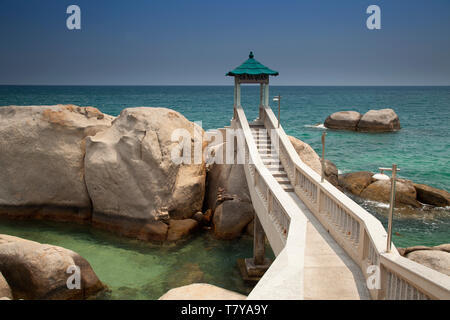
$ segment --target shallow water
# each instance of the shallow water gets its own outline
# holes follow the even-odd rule
[[[97,230],[87,226],[43,221],[15,221],[0,219],[0,233],[16,236],[39,242],[60,246],[75,251],[88,260],[100,280],[107,284],[112,291],[101,298],[110,299],[157,299],[170,289],[196,282],[201,282],[215,285],[247,295],[253,288],[242,280],[237,267],[237,259],[252,257],[252,238],[247,235],[236,241],[222,241],[214,239],[208,232],[201,232],[184,241],[177,244],[170,244],[158,245],[116,236],[108,232]],[[275,257],[268,246],[267,251],[269,257]]]

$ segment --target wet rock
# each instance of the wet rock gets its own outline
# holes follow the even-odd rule
[[[61,247],[40,243],[6,235],[0,235],[0,269],[11,289],[15,299],[58,299],[62,300],[73,299],[86,299],[106,289],[106,287],[98,278],[89,264],[83,257],[72,251]],[[67,272],[70,266],[77,266],[80,270],[81,278],[80,289],[68,289],[67,282],[72,283],[69,278],[74,274],[75,271]]]
[[[447,191],[431,187],[427,185],[421,184],[416,184],[415,182],[414,186],[416,190],[417,194],[417,200],[422,203],[429,204],[434,206],[443,207],[450,206],[450,195]]]
[[[333,115],[328,116],[324,123],[324,125],[326,128],[342,130],[348,130],[355,131],[358,124],[361,118],[361,113],[354,111],[341,111],[331,114]]]
[[[169,227],[167,237],[167,241],[176,241],[181,239],[187,236],[196,230],[198,226],[198,222],[197,221],[193,219],[189,219],[177,220],[171,219],[169,225]]]

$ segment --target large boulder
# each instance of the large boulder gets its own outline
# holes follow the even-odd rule
[[[372,183],[372,179],[373,173],[368,171],[363,171],[359,172],[355,172],[343,174],[339,175],[339,185],[346,190],[355,195],[361,195],[362,191],[366,188]]]
[[[181,150],[179,140],[175,141],[177,132],[186,132],[189,136],[186,144],[191,148],[192,157],[187,160],[193,160],[197,144],[195,137],[201,138],[204,132],[199,126],[189,121],[179,113],[165,108],[150,108],[141,107],[124,109],[108,129],[88,138],[86,142],[85,171],[85,180],[93,205],[92,224],[130,236],[139,234],[143,237],[163,239],[167,228],[161,224],[160,217],[176,219],[185,219],[191,217],[202,208],[205,186],[206,168],[202,158],[191,163],[180,163],[173,160],[173,155],[185,156],[188,150]],[[200,152],[206,147],[199,140]]]
[[[89,264],[83,257],[72,251],[61,247],[43,244],[11,236],[0,234],[0,270],[11,288],[13,295],[15,299],[86,299],[102,291],[106,288],[98,278]],[[81,278],[80,289],[75,288],[69,289],[67,284],[73,284],[72,279],[74,272],[68,267],[75,266],[79,267]]]
[[[393,109],[382,109],[380,110],[371,110],[364,114],[361,118],[357,126],[357,131],[368,132],[386,132],[395,131],[400,129],[400,123],[399,118]]]
[[[450,253],[440,250],[418,250],[405,254],[407,258],[440,272],[450,276]]]
[[[423,203],[432,205],[442,207],[450,206],[450,195],[447,191],[431,187],[427,185],[421,184],[414,184],[417,194],[417,200]]]
[[[91,208],[91,203],[84,180],[84,160],[85,138],[94,135],[110,126],[113,117],[104,114],[92,107],[80,107],[72,105],[57,105],[53,106],[12,106],[0,107],[0,214],[16,217],[23,216],[41,217],[59,220],[82,221],[90,218]]]
[[[159,300],[244,300],[247,298],[244,295],[231,291],[213,285],[202,283],[197,283],[172,289],[159,298]]]
[[[333,114],[327,117],[324,123],[324,126],[329,129],[348,130],[356,131],[357,125],[361,118],[361,113],[354,111],[340,111]]]
[[[238,237],[244,232],[246,227],[254,218],[254,210],[251,202],[245,202],[238,199],[225,201],[217,206],[214,213],[213,219],[214,233],[217,238],[222,239],[233,239]]]
[[[205,207],[213,211],[213,232],[217,238],[226,239],[233,239],[239,237],[242,233],[247,225],[253,220],[254,212],[244,170],[243,164],[218,164],[214,163],[209,168],[207,179],[207,189],[205,199]]]
[[[317,173],[321,175],[321,159],[318,155],[310,145],[292,136],[288,136],[291,143],[302,161]],[[338,170],[334,163],[329,160],[325,160],[325,179],[335,186],[338,186]]]
[[[5,298],[9,299],[13,299],[12,293],[11,289],[3,276],[1,272],[0,273],[0,299]]]
[[[422,206],[416,199],[416,190],[412,182],[407,180],[399,179],[395,183],[396,190],[395,195],[396,205],[409,205],[418,208]],[[362,198],[377,201],[388,203],[390,201],[391,185],[391,180],[379,180],[372,183],[364,189],[360,195]]]

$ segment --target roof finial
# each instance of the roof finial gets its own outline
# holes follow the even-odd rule
[[[254,58],[253,52],[251,51],[249,55],[249,58],[252,59]]]

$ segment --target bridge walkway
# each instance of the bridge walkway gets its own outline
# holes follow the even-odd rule
[[[366,286],[366,281],[359,267],[338,244],[325,229],[304,204],[297,196],[284,168],[280,161],[267,131],[263,125],[249,125],[258,149],[259,154],[264,164],[285,192],[291,197],[307,218],[304,275],[304,299],[324,300],[328,299],[337,300],[342,299],[349,300],[370,299],[370,295]]]

